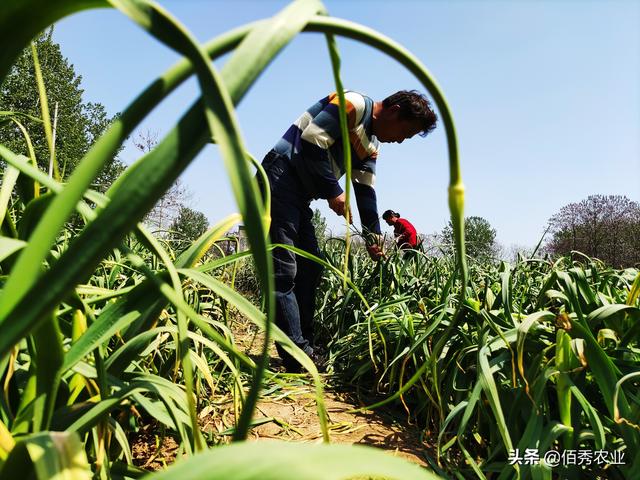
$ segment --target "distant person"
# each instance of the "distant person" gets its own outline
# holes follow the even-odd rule
[[[392,210],[387,210],[383,213],[382,217],[388,225],[394,227],[394,235],[398,248],[404,250],[417,249],[418,245],[418,241],[417,232],[415,228],[407,219],[401,218],[400,214]]]
[[[343,141],[340,125],[338,95],[334,92],[311,106],[292,124],[261,163],[267,174],[271,191],[271,215],[270,242],[295,246],[318,257],[322,257],[311,220],[310,202],[315,199],[325,199],[333,211],[340,216],[352,215],[346,211],[345,194],[338,181],[344,174]],[[437,118],[425,96],[416,91],[399,91],[381,101],[375,101],[365,95],[347,90],[345,96],[349,147],[351,151],[353,190],[367,244],[367,250],[372,259],[379,260],[384,254],[379,246],[380,228],[374,182],[379,143],[401,143],[417,134],[425,136],[436,127]],[[276,323],[319,367],[325,362],[312,345],[315,296],[323,268],[318,264],[299,256],[284,248],[277,248],[273,250],[276,297]],[[278,345],[278,351],[287,371],[298,371],[300,367],[294,359]]]

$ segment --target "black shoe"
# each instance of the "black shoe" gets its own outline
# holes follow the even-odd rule
[[[326,371],[328,361],[327,356],[317,350],[314,350],[309,356],[309,357],[317,368],[318,372],[322,373]]]
[[[297,361],[292,359],[291,361],[284,362],[283,361],[282,366],[284,369],[285,373],[301,373],[303,372],[303,368]]]
[[[322,373],[326,371],[327,363],[327,357],[323,354],[315,350],[308,354],[308,356],[316,367],[318,371]],[[287,355],[286,360],[283,360],[282,365],[287,373],[301,373],[305,371],[304,367],[297,362],[294,358]]]

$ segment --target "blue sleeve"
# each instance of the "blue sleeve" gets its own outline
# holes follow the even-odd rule
[[[369,157],[361,162],[355,162],[352,171],[352,182],[362,225],[364,231],[377,234],[381,234],[377,205],[377,200],[374,188],[375,178],[375,158]]]

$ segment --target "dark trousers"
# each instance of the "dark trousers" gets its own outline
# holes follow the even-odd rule
[[[295,344],[308,354],[312,353],[314,307],[316,290],[319,284],[323,267],[284,248],[277,248],[272,251],[275,277],[276,323],[292,340]],[[271,225],[269,234],[272,243],[291,245],[317,256],[321,257],[313,225],[311,221],[313,213],[309,205],[310,201],[294,169],[287,158],[272,151],[267,154],[262,163],[270,183],[271,193]],[[294,366],[297,362],[277,344],[279,354],[286,366]]]

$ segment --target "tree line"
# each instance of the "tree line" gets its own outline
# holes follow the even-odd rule
[[[565,205],[549,219],[542,245],[535,253],[532,249],[520,253],[528,255],[535,254],[552,259],[566,255],[578,256],[584,254],[602,261],[607,265],[618,268],[636,267],[640,265],[640,204],[622,195],[602,195],[598,194],[589,196],[582,201]],[[470,258],[482,261],[499,259],[505,255],[497,241],[497,233],[487,220],[481,217],[474,216],[465,218],[465,237],[467,254]],[[439,234],[431,236],[431,243],[439,244],[441,250],[447,254],[452,253],[453,243],[453,229],[450,222]]]
[[[591,195],[586,199],[565,206],[549,220],[551,237],[546,247],[551,254],[558,255],[578,251],[599,259],[611,266],[618,268],[628,267],[640,264],[640,204],[622,195]]]

